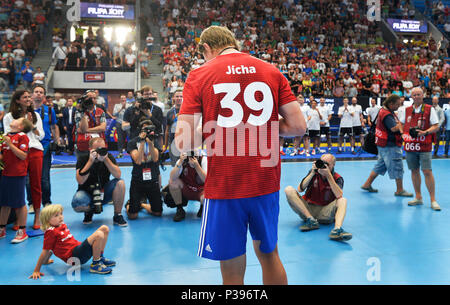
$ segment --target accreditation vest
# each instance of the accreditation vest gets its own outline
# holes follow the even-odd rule
[[[415,113],[413,107],[414,106],[407,107],[405,110],[405,122],[403,135],[403,139],[405,143],[404,146],[405,151],[410,152],[430,152],[432,149],[432,134],[425,136],[421,136],[416,138],[412,138],[409,133],[411,127],[416,127],[421,130],[426,130],[430,127],[430,123],[431,105],[426,104],[422,104],[420,113]]]
[[[376,125],[375,136],[375,144],[378,146],[382,147],[386,147],[388,139],[388,131],[386,127],[383,122],[386,116],[390,114],[394,115],[394,117],[396,117],[395,113],[390,112],[390,111],[383,108],[381,108],[378,114]],[[402,145],[402,136],[400,133],[396,134],[395,135],[396,145],[399,147],[403,146]]]
[[[303,195],[303,199],[309,203],[322,206],[325,206],[337,199],[336,198],[332,190],[330,185],[327,180],[322,177],[319,173],[316,173],[310,182],[305,194]],[[335,181],[341,177],[339,174],[335,173],[334,172],[333,177]]]

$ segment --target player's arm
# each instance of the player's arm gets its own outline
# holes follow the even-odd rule
[[[279,112],[282,117],[279,121],[279,132],[280,136],[288,137],[291,136],[304,136],[306,129],[306,123],[304,118],[301,112],[299,104],[295,101],[290,102],[284,105],[279,108]]]

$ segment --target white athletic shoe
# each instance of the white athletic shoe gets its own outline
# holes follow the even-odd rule
[[[431,202],[431,208],[436,211],[441,211],[441,209],[439,205],[436,201],[432,201],[434,202]]]

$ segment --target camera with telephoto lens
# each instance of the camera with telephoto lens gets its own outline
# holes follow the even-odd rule
[[[91,192],[92,194],[93,212],[96,214],[100,214],[102,211],[102,199],[100,185],[97,183],[93,185],[90,185]]]
[[[85,95],[84,95],[79,99],[78,98],[77,103],[81,105],[81,109],[83,112],[90,111],[94,105],[94,103],[93,99]]]
[[[413,138],[417,138],[418,136],[418,132],[419,128],[415,127],[411,127],[409,131],[409,135]]]
[[[96,149],[97,154],[103,157],[107,155],[108,153],[108,152],[107,148],[101,147]]]

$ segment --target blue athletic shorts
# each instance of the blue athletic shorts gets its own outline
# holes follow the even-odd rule
[[[228,260],[242,255],[246,253],[247,236],[249,228],[253,240],[261,241],[260,246],[260,251],[264,253],[270,253],[274,251],[277,243],[278,229],[279,203],[279,191],[273,193],[251,198],[219,200],[205,199],[199,245],[198,256],[214,260]]]

